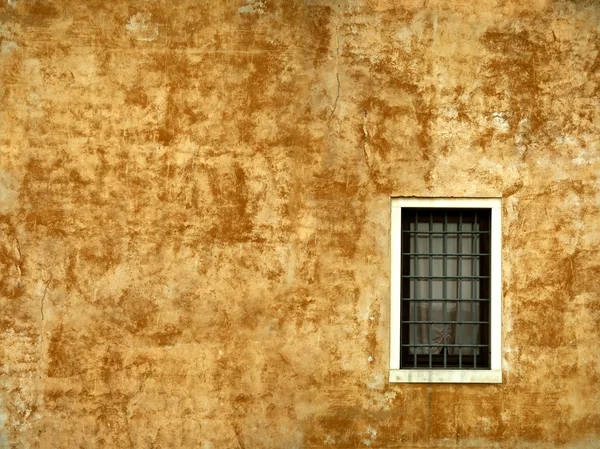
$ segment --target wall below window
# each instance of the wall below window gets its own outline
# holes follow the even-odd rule
[[[465,1],[309,0],[244,0],[208,2],[6,0],[0,6],[0,448],[356,448],[363,447],[592,448],[600,441],[600,147],[600,4],[594,1],[508,0]],[[503,383],[494,385],[388,384],[390,273],[390,200],[392,196],[503,197]]]

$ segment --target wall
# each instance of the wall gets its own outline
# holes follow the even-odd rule
[[[325,0],[119,1],[3,0],[0,9],[1,116],[0,129],[0,337],[0,447],[17,448],[356,448],[361,447],[596,448],[600,439],[600,152],[600,4],[593,1],[510,0],[452,1]],[[387,381],[389,301],[389,197],[416,196],[503,196],[504,382],[500,385],[390,385]]]

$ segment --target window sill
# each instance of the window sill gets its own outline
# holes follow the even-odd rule
[[[389,373],[389,382],[392,383],[486,383],[490,384],[497,383],[502,383],[502,370],[444,370],[414,369],[396,370],[392,369]]]

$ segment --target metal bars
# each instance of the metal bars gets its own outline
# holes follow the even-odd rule
[[[473,367],[476,368],[477,366],[477,348],[473,348]],[[474,299],[477,295],[477,283],[473,282],[471,286],[472,292],[472,296]],[[476,262],[473,267],[473,272],[474,276],[477,276],[478,268],[478,257],[475,257]],[[472,234],[472,238],[473,240],[472,244],[472,248],[476,248],[478,234]],[[473,230],[476,231],[478,226],[477,215],[475,211],[474,216]],[[477,341],[477,326],[473,326],[473,341]],[[472,303],[473,311],[473,315],[476,316],[477,314],[477,302]]]
[[[417,356],[417,352],[416,347],[413,347],[413,356],[414,368],[418,368]],[[415,276],[418,276],[419,267],[418,260],[418,256],[414,259],[414,270]],[[413,324],[413,345],[416,345],[417,337],[417,326]],[[414,240],[414,251],[418,254],[418,234],[416,234]],[[419,286],[419,282],[415,279],[414,293],[418,298],[419,294],[418,288]],[[418,230],[419,222],[418,212],[415,212],[415,230],[419,231]],[[413,303],[414,316],[414,320],[417,321],[417,305]]]
[[[458,237],[457,235],[458,245],[457,252],[459,252],[457,269],[457,273],[458,277],[462,277],[462,258],[460,254],[462,250],[462,234],[459,234],[462,230],[463,215],[461,211],[459,214],[458,230],[459,232]],[[462,330],[463,328],[461,324],[458,324],[456,334],[457,334],[458,354],[458,364],[459,368],[462,368],[462,346],[460,345],[462,338]],[[462,279],[457,282],[457,297],[462,299],[462,283],[463,285]],[[457,319],[460,323],[461,319],[461,313],[463,308],[461,304],[458,308],[458,317]]]
[[[460,275],[456,276],[426,276],[408,275],[404,275],[401,277],[406,278],[427,279],[445,279],[443,278],[452,279],[478,279],[487,278],[490,276],[464,276]],[[464,257],[460,256],[458,257],[461,259]]]
[[[448,330],[447,307],[447,283],[443,281],[443,296],[444,300],[443,305],[443,311],[444,329],[443,342],[444,346],[442,350],[444,358],[443,362],[444,364],[444,368],[447,368],[447,340]],[[448,222],[448,218],[447,213],[444,213],[443,232],[444,232],[443,239],[443,253],[446,254],[448,253],[447,231]],[[443,257],[443,274],[445,280],[447,277],[447,257]]]
[[[402,368],[489,369],[490,331],[489,315],[490,251],[490,227],[491,215],[489,209],[430,209],[404,208],[402,216],[401,245],[402,249],[401,298],[401,329],[400,360]]]

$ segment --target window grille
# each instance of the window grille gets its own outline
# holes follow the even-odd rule
[[[402,369],[418,368],[459,369],[490,369],[490,209],[429,209],[408,207],[403,209],[401,225],[402,268],[401,279],[401,347],[400,364]]]

